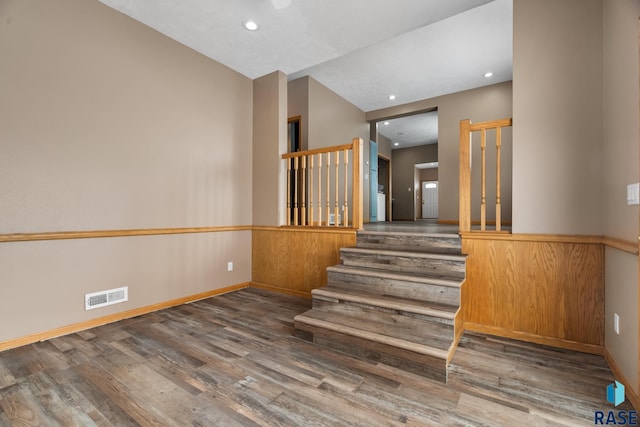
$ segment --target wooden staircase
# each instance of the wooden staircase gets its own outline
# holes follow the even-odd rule
[[[461,241],[459,235],[359,231],[356,247],[341,249],[341,264],[328,268],[328,286],[312,291],[313,309],[294,317],[296,336],[336,350],[382,363],[445,382],[447,381],[447,366],[452,357],[461,334],[463,321],[460,309],[461,289],[466,274],[466,256],[461,254]]]

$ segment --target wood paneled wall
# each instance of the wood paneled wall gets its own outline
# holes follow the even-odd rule
[[[468,254],[467,280],[463,288],[463,305],[465,312],[465,328],[546,344],[601,354],[604,341],[604,245],[586,239],[530,238],[514,235],[506,235],[490,239],[473,237],[472,233],[463,235],[463,253]]]
[[[252,286],[265,288],[297,295],[310,297],[311,290],[326,285],[327,281],[326,267],[339,264],[339,251],[340,247],[356,246],[356,231],[352,229],[336,230],[290,228],[284,227],[254,227],[252,234]]]

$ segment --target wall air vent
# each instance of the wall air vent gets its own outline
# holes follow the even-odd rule
[[[85,310],[89,310],[114,304],[128,301],[128,286],[114,289],[86,294],[85,297]]]

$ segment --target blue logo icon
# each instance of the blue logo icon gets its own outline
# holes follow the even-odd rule
[[[623,384],[617,381],[611,384],[607,387],[607,398],[608,402],[612,403],[616,407],[625,401],[625,388]]]

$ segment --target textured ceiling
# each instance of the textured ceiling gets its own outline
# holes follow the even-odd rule
[[[310,75],[364,111],[368,111],[504,81],[511,80],[512,48],[512,0],[295,0],[285,9],[276,9],[269,0],[99,0],[104,3],[250,78],[256,78],[280,69],[292,78]],[[249,32],[241,25],[250,18],[258,23],[259,31]],[[482,76],[487,70],[495,73],[490,81]],[[395,102],[387,99],[391,92],[397,96]]]
[[[383,135],[392,141],[392,149],[398,149],[422,145],[438,143],[438,111],[434,111],[385,121],[378,123],[378,133]]]

